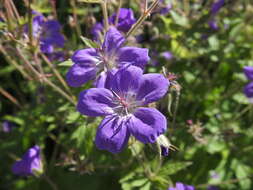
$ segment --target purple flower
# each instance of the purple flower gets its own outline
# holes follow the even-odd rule
[[[243,68],[244,72],[244,73],[248,80],[252,80],[252,82],[251,82],[244,87],[244,94],[249,98],[253,98],[253,67],[251,66],[246,66]]]
[[[91,32],[92,35],[94,40],[97,41],[101,41],[102,38],[103,24],[99,22],[97,23],[92,27]]]
[[[125,43],[125,39],[117,29],[111,26],[106,34],[104,41],[101,48],[99,49],[92,48],[77,50],[71,58],[74,64],[69,70],[66,76],[68,84],[73,87],[78,87],[90,80],[96,79],[97,74],[98,75],[97,82],[96,80],[97,87],[103,87],[105,80],[107,76],[107,72],[120,67],[128,65],[133,65],[139,67],[143,69],[149,60],[148,49],[133,47],[120,47]]]
[[[214,20],[210,20],[208,23],[209,27],[214,30],[218,30],[219,28],[216,21]]]
[[[136,21],[135,17],[134,19],[134,14],[132,10],[130,9],[125,8],[121,8],[119,12],[118,18],[118,22],[116,24],[116,21],[117,13],[115,13],[111,16],[110,16],[108,20],[110,25],[114,25],[120,32],[124,32],[124,33],[128,32],[128,31]],[[91,32],[92,35],[94,40],[99,41],[101,38],[103,30],[103,26],[104,27],[102,23],[98,22],[92,27]]]
[[[165,59],[169,61],[170,60],[173,58],[173,54],[169,51],[164,51],[166,52],[161,53],[161,56]]]
[[[161,147],[161,155],[165,157],[169,155],[169,148],[162,146]]]
[[[217,14],[224,4],[225,2],[225,0],[217,0],[217,1],[213,3],[211,8],[211,12],[213,15]]]
[[[41,51],[46,54],[51,54],[55,52],[55,48],[63,48],[64,46],[65,41],[64,36],[60,33],[61,28],[60,24],[58,21],[54,20],[50,20],[46,21],[45,17],[42,14],[35,11],[31,11],[34,16],[32,22],[32,33],[34,38],[38,40],[40,47]],[[27,35],[29,32],[29,28],[27,23],[24,27],[24,31]]]
[[[134,14],[132,10],[130,9],[125,8],[121,8],[119,12],[118,21],[117,26],[116,26],[119,31],[124,32],[126,33],[132,26],[136,21],[135,17],[134,19]],[[115,13],[110,17],[109,18],[109,24],[116,25],[116,21],[117,13]]]
[[[177,182],[175,187],[171,187],[167,189],[170,190],[194,190],[195,188],[194,187],[190,185],[186,185],[180,182]]]
[[[2,131],[6,133],[12,132],[11,131],[14,126],[13,123],[12,123],[8,121],[3,121],[2,126]]]
[[[244,73],[248,80],[252,80],[253,82],[253,67],[251,66],[246,66],[243,68],[244,72]]]
[[[253,98],[253,82],[251,82],[245,86],[244,89],[244,94],[249,98]]]
[[[167,15],[170,11],[172,7],[172,3],[171,5],[170,3],[166,5],[160,9],[159,13],[162,15]]]
[[[35,146],[29,149],[28,150],[23,156],[22,159],[14,163],[12,167],[12,171],[14,174],[24,176],[35,175],[43,172],[42,161],[41,162],[40,151],[40,147],[36,145]]]
[[[220,189],[216,186],[211,185],[209,186],[208,186],[207,190],[218,190]]]
[[[128,141],[130,135],[133,135],[135,138],[143,143],[154,143],[159,135],[164,133],[167,126],[166,117],[154,108],[142,107],[150,103],[157,101],[165,95],[168,89],[169,83],[161,74],[143,74],[143,70],[135,66],[127,66],[120,69],[114,74],[110,75],[106,82],[107,82],[106,88],[92,88],[81,92],[79,98],[77,106],[77,110],[82,114],[90,116],[105,116],[98,128],[95,141],[96,146],[101,150],[106,150],[115,153],[119,153],[124,148]]]

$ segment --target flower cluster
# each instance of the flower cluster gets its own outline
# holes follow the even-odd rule
[[[71,58],[74,64],[69,70],[67,74],[67,81],[70,86],[74,87],[78,87],[86,83],[87,81],[95,79],[95,87],[104,87],[108,72],[113,72],[116,68],[120,68],[129,65],[133,65],[139,67],[143,69],[149,60],[148,49],[135,47],[122,47],[125,41],[125,39],[121,33],[114,27],[110,27],[105,36],[104,41],[100,49],[92,48],[77,50]]]
[[[244,68],[244,73],[248,80],[252,81],[251,82],[245,86],[244,91],[245,95],[249,98],[253,98],[253,67],[251,66],[247,66],[245,67]]]
[[[170,190],[194,190],[195,189],[194,186],[188,185],[186,185],[180,182],[177,182],[175,187],[171,187],[167,189]]]
[[[120,8],[119,13],[115,13],[111,16],[110,16],[108,20],[109,24],[116,27],[118,31],[126,33],[136,21],[135,17],[134,19],[134,14],[132,10],[130,9],[124,8]],[[99,42],[102,37],[102,35],[104,28],[103,23],[99,22],[93,26],[91,30],[91,34],[93,35],[93,39]]]
[[[32,37],[36,39],[38,44],[39,44],[41,52],[45,53],[46,54],[52,59],[57,59],[59,60],[63,55],[63,53],[55,50],[57,48],[63,48],[64,46],[65,41],[64,36],[60,33],[61,28],[60,24],[58,21],[54,20],[46,20],[46,19],[42,14],[35,11],[32,11],[33,17],[34,15],[32,22]],[[29,26],[27,23],[24,27],[24,31],[27,38],[29,34]]]
[[[25,176],[41,174],[43,171],[42,160],[41,162],[40,151],[41,151],[39,146],[36,145],[28,149],[28,151],[23,155],[22,159],[14,163],[12,167],[12,172],[17,175]]]
[[[94,81],[94,87],[81,92],[78,100],[77,109],[81,114],[94,117],[99,116],[104,117],[98,128],[95,140],[96,147],[101,150],[106,150],[113,153],[119,153],[126,145],[130,136],[134,136],[138,140],[143,143],[154,143],[161,134],[165,133],[167,126],[167,121],[165,116],[156,109],[147,107],[147,105],[160,99],[167,93],[170,83],[162,74],[144,74],[143,70],[150,59],[148,53],[148,49],[135,47],[124,46],[125,39],[121,33],[127,31],[135,21],[132,11],[128,9],[121,9],[119,15],[117,27],[110,26],[104,37],[103,42],[99,48],[92,48],[77,50],[71,58],[74,63],[67,73],[66,78],[69,85],[73,87],[78,87],[93,79]],[[109,18],[110,23],[114,23],[116,19],[116,13]],[[165,150],[164,155],[169,154]]]

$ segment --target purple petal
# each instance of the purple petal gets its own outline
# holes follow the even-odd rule
[[[137,99],[140,100],[144,100],[144,105],[158,100],[164,96],[167,93],[169,85],[169,82],[163,75],[159,74],[147,74],[143,75],[138,92]]]
[[[103,24],[99,22],[94,25],[93,26],[91,30],[91,35],[92,33],[93,38],[95,41],[99,41],[102,36],[103,28]]]
[[[103,116],[114,113],[112,107],[115,105],[112,103],[113,95],[108,89],[102,88],[90,88],[92,89],[85,90],[80,93],[77,106],[77,110],[82,114],[90,116]]]
[[[111,80],[112,80],[114,75],[118,70],[119,69],[114,69],[116,68],[112,69],[109,71],[105,72],[105,71],[100,73],[99,77],[97,79],[94,83],[94,86],[97,88],[105,88],[110,89]]]
[[[60,32],[61,28],[61,27],[60,23],[56,20],[49,20],[43,23],[43,29],[44,29],[46,33],[53,33],[58,32],[56,33]]]
[[[71,66],[66,76],[66,80],[68,84],[69,85],[73,87],[78,87],[84,84],[90,80],[95,79],[96,75],[96,67],[91,66],[83,64],[73,64],[75,65]]]
[[[219,28],[216,21],[214,20],[210,20],[208,23],[209,27],[214,30],[218,30]]]
[[[211,12],[213,15],[217,14],[224,4],[225,2],[225,0],[217,0],[217,1],[213,3],[211,8]]]
[[[24,155],[21,160],[18,161],[14,163],[12,167],[12,171],[14,174],[21,175],[31,175],[35,174],[33,172],[34,170],[39,171],[43,170],[42,169],[41,159],[40,154],[40,149],[37,145],[29,149],[28,150]]]
[[[165,116],[162,114],[157,110],[153,108],[140,108],[136,110],[136,111],[130,119],[128,123],[129,132],[134,136],[135,136],[135,138],[144,143],[153,143],[155,142],[157,137],[165,132],[165,131],[167,127],[167,122]]]
[[[134,14],[132,10],[130,9],[125,8],[121,8],[119,14],[117,28],[118,30],[124,32],[128,32],[128,31],[131,27],[136,21],[135,17],[134,19]],[[115,25],[117,13],[114,13],[109,19],[109,23]]]
[[[170,11],[172,7],[172,4],[170,3],[169,2],[166,6],[161,8],[159,12],[161,15],[167,15]]]
[[[185,185],[185,190],[194,190],[195,189],[194,186],[189,185]]]
[[[179,190],[185,190],[185,185],[183,183],[179,182],[177,182],[176,185],[176,189]]]
[[[252,82],[248,84],[244,87],[244,91],[245,95],[249,98],[252,98],[253,96],[253,82]]]
[[[161,54],[161,55],[164,59],[169,60],[171,60],[173,58],[173,54],[171,52],[167,51],[166,51],[162,53]]]
[[[163,146],[159,146],[161,147],[161,155],[166,157],[167,156],[169,155],[169,148]]]
[[[242,69],[244,70],[244,74],[245,74],[248,80],[253,80],[253,67],[251,66],[246,66]]]
[[[125,124],[125,121],[119,118],[110,116],[108,116],[103,119],[97,131],[95,142],[98,149],[102,150],[106,150],[111,152],[114,153],[119,153],[124,148],[128,141],[129,137],[129,133],[127,128]]]
[[[111,55],[115,53],[125,41],[124,37],[121,34],[115,27],[110,27],[108,31],[106,32],[105,39],[102,46],[103,51],[107,53],[109,55]]]
[[[129,67],[125,67],[118,70],[115,75],[111,79],[109,87],[113,90],[119,95],[123,95],[125,93],[132,92],[136,92],[139,87],[139,83],[140,83],[143,72],[139,67],[131,66],[127,66]]]
[[[148,49],[144,48],[130,47],[122,47],[124,48],[120,48],[118,52],[118,61],[119,65],[130,64],[134,65],[135,66],[139,67],[143,69],[150,59],[150,58],[148,55]]]
[[[75,51],[74,55],[71,58],[74,63],[80,63],[88,65],[92,65],[96,66],[94,65],[99,62],[99,57],[97,53],[96,49],[92,48],[87,48],[89,49],[84,49]]]

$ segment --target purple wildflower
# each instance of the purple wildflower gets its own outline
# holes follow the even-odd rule
[[[91,48],[79,50],[77,50],[71,58],[74,64],[69,70],[66,76],[68,84],[73,87],[78,87],[90,80],[95,79],[98,74],[98,78],[96,87],[103,87],[105,80],[107,76],[107,72],[120,67],[128,65],[133,65],[139,67],[143,69],[149,60],[148,49],[143,48],[131,47],[120,47],[125,43],[125,39],[117,29],[111,26],[107,33],[106,33],[104,41],[100,49]]]
[[[118,22],[116,24],[117,13],[115,13],[111,16],[110,16],[108,20],[110,25],[114,25],[120,32],[124,32],[124,33],[128,32],[128,31],[136,21],[135,17],[134,19],[134,14],[132,10],[133,9],[121,8],[119,12],[118,18]],[[93,26],[91,30],[91,34],[93,35],[94,40],[98,41],[101,38],[103,30],[103,24],[99,22]]]
[[[170,190],[194,190],[195,188],[194,187],[190,185],[186,185],[180,182],[177,182],[175,187],[171,187],[167,189]]]
[[[35,16],[34,17],[32,21],[32,34],[35,39],[37,39],[40,46],[41,51],[46,54],[51,54],[55,52],[55,48],[63,48],[64,46],[65,41],[64,36],[60,33],[61,28],[60,24],[58,21],[54,20],[50,20],[46,21],[45,17],[40,13],[34,11],[31,13]],[[24,27],[24,31],[27,35],[28,33],[29,29],[27,23]]]
[[[216,186],[211,185],[209,186],[208,186],[207,190],[218,190],[220,189]]]
[[[208,23],[209,27],[213,30],[218,30],[219,28],[217,24],[216,20],[210,20]]]
[[[120,69],[107,80],[107,88],[92,88],[81,92],[79,98],[77,106],[77,110],[82,114],[90,116],[105,116],[98,128],[95,141],[97,147],[101,150],[106,150],[115,153],[119,153],[124,148],[128,141],[130,135],[133,135],[135,138],[143,143],[154,143],[159,135],[164,133],[167,126],[167,122],[165,116],[155,109],[153,108],[142,107],[150,103],[157,101],[165,95],[168,89],[169,83],[161,74],[143,74],[143,70],[138,67],[134,66],[127,66]]]
[[[244,91],[245,95],[249,98],[253,98],[253,82],[251,82],[245,86]]]
[[[173,58],[173,54],[169,51],[164,51],[166,52],[162,52],[161,55],[163,58],[169,61],[170,60]]]
[[[41,162],[40,151],[41,151],[39,146],[35,145],[36,146],[32,147],[23,155],[22,159],[14,163],[12,167],[12,171],[14,174],[24,176],[35,175],[43,172],[42,161]]]
[[[118,21],[117,26],[116,26],[119,31],[124,32],[126,33],[132,26],[136,21],[135,17],[134,19],[134,14],[132,10],[130,9],[125,8],[121,8],[119,12]],[[116,25],[116,21],[117,13],[115,13],[110,17],[109,18],[109,24]]]
[[[252,82],[251,82],[244,87],[244,91],[245,95],[249,98],[253,98],[253,71],[253,67],[251,66],[247,66],[243,68],[244,72],[244,73],[248,80],[251,80]]]
[[[2,126],[2,131],[6,133],[7,133],[11,132],[13,127],[14,127],[13,123],[12,123],[9,121],[3,121]]]
[[[245,66],[243,69],[244,73],[248,80],[252,80],[253,82],[253,66]]]
[[[170,11],[172,7],[172,3],[171,5],[170,3],[166,5],[160,9],[159,13],[162,15],[167,15]]]
[[[217,0],[217,1],[213,3],[211,8],[211,12],[213,15],[217,14],[224,4],[225,2],[225,0]]]
[[[161,155],[165,157],[169,155],[169,148],[162,146],[161,147]]]

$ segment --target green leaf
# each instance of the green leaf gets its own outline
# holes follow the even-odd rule
[[[174,174],[178,172],[179,171],[184,169],[192,164],[192,162],[180,162],[176,161],[178,162],[170,162],[165,165],[159,173],[162,175],[166,175],[166,176]]]
[[[99,48],[99,45],[95,42],[85,37],[82,36],[80,37],[82,41],[83,41],[85,45],[91,48]]]
[[[74,64],[71,59],[69,59],[65,61],[58,64],[58,66],[62,66],[69,67],[73,65]]]
[[[170,13],[172,17],[176,24],[181,25],[179,26],[187,27],[189,25],[189,21],[188,21],[187,17],[186,17],[182,15],[180,15],[174,11],[170,11]]]
[[[152,183],[148,182],[138,190],[150,190],[151,186],[151,184]]]
[[[251,185],[251,180],[247,177],[250,176],[250,167],[240,162],[238,162],[238,164],[236,168],[235,173],[238,180],[239,178],[239,183],[241,187],[240,189],[245,190],[243,189],[247,190],[245,189],[250,189]]]

